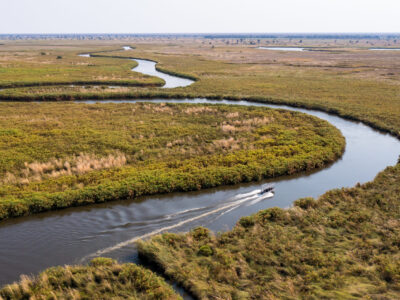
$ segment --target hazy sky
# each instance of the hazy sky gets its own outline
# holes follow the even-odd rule
[[[226,32],[400,32],[400,0],[199,0],[195,1],[187,0],[0,0],[0,33],[181,33]]]

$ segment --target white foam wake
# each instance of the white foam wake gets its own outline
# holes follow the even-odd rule
[[[133,238],[117,244],[113,246],[105,248],[87,256],[80,261],[85,261],[90,258],[99,256],[115,251],[132,244],[139,240],[144,239],[163,232],[169,230],[174,229],[183,225],[200,219],[205,217],[227,209],[234,209],[239,205],[243,203],[260,197],[258,194],[259,190],[246,194],[242,194],[241,197],[247,195],[251,195],[241,199],[230,203],[212,210],[199,215],[179,222],[175,224],[163,227],[150,232],[143,235],[139,236]]]
[[[204,209],[207,207],[199,207],[197,208],[188,209],[181,211],[180,211],[176,213],[170,214],[165,216],[166,219],[171,219],[173,217],[181,215],[186,213],[195,211]]]
[[[239,194],[234,197],[234,199],[238,199],[254,195],[258,194],[262,191],[260,189],[256,189],[258,190],[255,190],[251,192],[243,194]]]

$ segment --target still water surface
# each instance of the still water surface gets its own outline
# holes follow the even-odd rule
[[[265,47],[261,46],[256,49],[272,50],[279,51],[296,51],[294,52],[308,51],[304,48],[294,47]]]
[[[189,79],[179,77],[167,74],[156,70],[156,62],[147,60],[139,59],[134,59],[137,63],[138,61],[138,66],[132,69],[132,71],[139,72],[147,75],[159,77],[165,80],[166,84],[161,88],[170,88],[183,87],[188,86],[194,83],[194,81]]]
[[[400,51],[400,48],[371,48],[368,50],[377,51]]]
[[[151,76],[155,76],[161,78],[165,81],[165,85],[161,88],[170,88],[185,87],[191,85],[196,81],[189,79],[171,75],[158,71],[156,67],[157,62],[141,59],[131,59],[138,63],[138,65],[132,69],[132,71],[142,73]],[[90,57],[92,56],[88,53],[84,54],[78,54],[78,56],[83,57]],[[134,49],[129,46],[124,46],[123,49],[127,51]],[[118,88],[118,86],[112,86],[109,88]]]

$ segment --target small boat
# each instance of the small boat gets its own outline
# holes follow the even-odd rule
[[[264,188],[262,188],[262,189],[260,193],[259,192],[259,197],[261,197],[263,199],[269,198],[273,197],[275,193],[274,188],[274,186],[268,186]]]
[[[260,193],[260,195],[267,194],[265,193],[270,193],[274,194],[275,193],[274,190],[274,186],[268,186],[264,188],[263,188]]]

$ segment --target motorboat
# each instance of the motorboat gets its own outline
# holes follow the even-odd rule
[[[274,186],[268,186],[264,188],[263,187],[260,193],[261,195],[267,193],[274,193],[272,194],[276,193],[274,191]]]
[[[261,199],[269,198],[273,197],[275,193],[274,188],[274,186],[269,186],[262,188],[262,189],[259,193],[259,197],[263,198]]]

